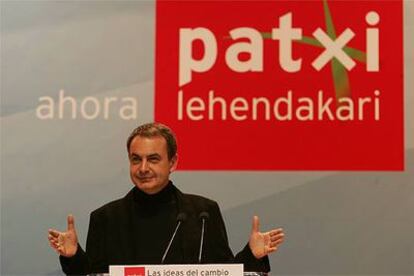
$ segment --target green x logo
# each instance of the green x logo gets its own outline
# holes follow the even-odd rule
[[[338,59],[334,57],[331,62],[331,69],[334,85],[335,92],[337,101],[342,98],[351,96],[351,92],[348,74],[348,71]],[[326,29],[328,36],[334,41],[337,37],[333,21],[330,10],[328,5],[327,0],[323,0]],[[366,53],[357,49],[349,47],[344,47],[343,50],[348,56],[354,59],[363,63],[366,63]],[[322,48],[324,47],[320,42],[312,37],[304,36],[300,40],[296,40],[296,42]],[[263,39],[272,39],[272,34],[267,32],[261,32]]]

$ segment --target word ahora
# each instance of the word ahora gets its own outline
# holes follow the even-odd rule
[[[91,96],[80,99],[76,99],[70,96],[65,96],[65,91],[60,89],[58,99],[55,101],[51,96],[44,96],[39,98],[39,104],[36,110],[36,117],[42,120],[53,119],[65,119],[63,118],[93,120],[98,118],[107,120],[112,116],[117,116],[123,120],[132,120],[137,118],[137,100],[132,97],[124,97],[120,98],[116,97],[104,97],[100,99]]]

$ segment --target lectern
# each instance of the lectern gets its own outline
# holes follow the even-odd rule
[[[243,264],[189,264],[187,265],[131,265],[121,266],[117,265],[109,267],[109,275],[112,276],[243,276]]]

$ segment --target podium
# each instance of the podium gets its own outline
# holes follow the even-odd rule
[[[190,264],[186,265],[124,265],[126,266],[118,265],[114,265],[109,267],[109,275],[112,276],[243,276],[243,264]],[[253,276],[258,274],[251,275],[249,271],[249,275]]]

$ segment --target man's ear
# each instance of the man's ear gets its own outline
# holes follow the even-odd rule
[[[170,173],[176,170],[178,161],[178,157],[177,153],[174,157],[173,156],[169,162],[170,162]]]

